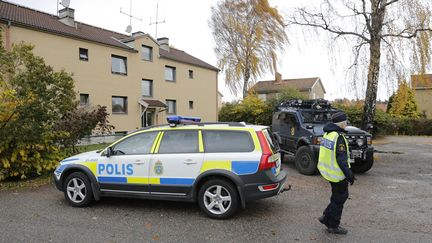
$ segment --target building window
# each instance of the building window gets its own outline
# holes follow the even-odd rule
[[[127,58],[125,57],[120,56],[112,55],[112,73],[117,74],[127,75]]]
[[[189,108],[192,109],[194,108],[194,102],[193,101],[189,101]]]
[[[174,67],[169,66],[165,66],[165,80],[168,81],[175,81],[176,79],[176,68]]]
[[[151,97],[153,96],[153,81],[151,80],[147,80],[143,79],[141,82],[141,90],[142,96]]]
[[[193,79],[194,74],[193,71],[194,70],[189,70],[189,78],[192,79]]]
[[[176,100],[166,100],[167,108],[168,106],[167,111],[167,113],[170,114],[176,114]]]
[[[116,96],[112,96],[112,113],[127,113],[127,97]]]
[[[88,49],[83,48],[79,48],[79,59],[83,61],[88,61]]]
[[[80,106],[84,106],[89,105],[89,94],[80,94]]]
[[[152,61],[153,53],[153,48],[148,46],[143,45],[142,47],[142,51],[141,56],[142,60],[151,61]]]

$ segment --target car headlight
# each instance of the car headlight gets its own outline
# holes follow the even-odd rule
[[[320,145],[323,139],[323,137],[314,137],[313,142],[313,144],[318,145]]]
[[[361,147],[362,145],[363,147],[364,141],[364,140],[360,138],[356,140],[357,145]]]

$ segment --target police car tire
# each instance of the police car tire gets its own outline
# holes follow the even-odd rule
[[[239,196],[237,191],[234,185],[230,182],[224,179],[210,179],[210,180],[204,183],[200,188],[198,194],[198,203],[200,208],[203,212],[207,214],[208,217],[215,219],[226,219],[232,217],[237,211],[239,207]],[[221,214],[215,214],[208,210],[205,205],[204,202],[204,195],[207,189],[213,186],[216,186],[219,185],[223,187],[230,193],[231,199],[231,205],[230,207],[225,213]]]
[[[318,170],[317,169],[317,163],[314,155],[310,148],[306,146],[301,146],[297,151],[295,157],[295,163],[296,167],[301,174],[308,175],[312,175],[317,174]],[[301,161],[305,158],[309,159],[307,160],[309,161]],[[307,162],[306,164],[303,162]]]
[[[84,173],[80,172],[74,172],[69,175],[64,182],[63,187],[64,195],[66,200],[71,206],[76,207],[83,207],[88,206],[92,201],[93,203],[93,194],[90,181],[86,175]],[[86,193],[84,198],[81,202],[77,203],[72,201],[69,197],[67,193],[67,186],[71,180],[75,179],[74,178],[81,180],[84,184]]]

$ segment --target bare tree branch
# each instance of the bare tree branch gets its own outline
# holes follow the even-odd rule
[[[322,13],[313,14],[308,12],[304,9],[299,9],[302,18],[304,22],[300,22],[294,17],[290,20],[287,22],[294,25],[307,26],[319,28],[320,28],[329,32],[337,35],[337,37],[344,35],[350,35],[355,36],[362,39],[367,42],[370,42],[370,39],[363,35],[352,31],[347,31],[335,28],[330,27],[329,23],[327,21]],[[314,20],[319,19],[320,23],[316,23],[319,21],[315,21],[311,22],[306,18],[310,18]]]
[[[385,34],[380,37],[382,38],[388,37],[403,38],[410,39],[416,37],[419,32],[431,32],[432,34],[432,28],[420,28],[418,29],[417,29],[412,32],[407,32],[407,29],[405,29],[402,31],[396,34]]]

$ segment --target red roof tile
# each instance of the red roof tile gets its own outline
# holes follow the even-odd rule
[[[75,21],[76,27],[69,26],[59,21],[59,17],[55,15],[50,14],[12,3],[6,2],[0,0],[0,22],[6,23],[10,20],[12,25],[15,25],[38,30],[69,37],[82,39],[108,45],[133,51],[137,51],[121,42],[121,40],[130,40],[131,36],[126,35]],[[217,68],[197,58],[192,56],[185,52],[171,47],[169,52],[160,48],[160,52],[161,57],[181,62],[206,68],[212,70],[219,71]]]
[[[0,22],[6,22],[11,21],[11,25],[17,25],[21,26],[49,32],[70,37],[88,40],[125,49],[134,50],[117,39],[127,38],[128,36],[115,32],[78,22],[76,22],[76,27],[69,26],[60,22],[58,16],[42,12],[36,10],[11,3],[0,1]]]
[[[195,57],[194,57],[183,51],[175,48],[170,47],[169,51],[163,50],[165,49],[160,49],[160,56],[168,59],[175,60],[181,62],[198,66],[210,69],[217,71],[219,71],[219,69]]]
[[[412,87],[415,89],[427,89],[432,88],[432,74],[426,74],[422,75],[412,75],[411,78]]]
[[[319,80],[321,80],[317,77],[312,77],[314,78],[291,79],[285,79],[280,81],[282,82],[270,81],[259,81],[250,89],[258,93],[275,93],[287,88],[292,88],[297,89],[300,91],[307,91],[312,88],[315,83]]]

